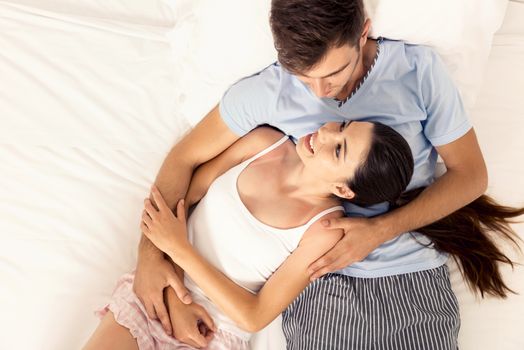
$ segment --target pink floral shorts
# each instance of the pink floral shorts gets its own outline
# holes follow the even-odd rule
[[[94,312],[100,319],[109,311],[113,312],[116,322],[129,329],[130,332],[137,341],[140,350],[170,350],[174,349],[187,350],[195,348],[179,341],[165,332],[159,320],[151,320],[148,316],[145,308],[132,289],[134,278],[134,273],[129,273],[122,276],[118,281],[112,296],[110,303],[103,308]],[[219,329],[215,334],[213,339],[205,349],[210,350],[240,350],[249,349],[249,343],[245,340],[233,334]]]

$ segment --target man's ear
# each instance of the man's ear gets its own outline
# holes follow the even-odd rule
[[[344,199],[351,199],[355,197],[355,193],[344,183],[337,183],[333,185],[333,189],[332,191],[336,196],[341,198]]]
[[[362,49],[364,46],[366,44],[369,33],[371,26],[371,20],[370,18],[366,18],[363,26],[363,30],[361,34],[361,36],[359,40],[360,49]]]

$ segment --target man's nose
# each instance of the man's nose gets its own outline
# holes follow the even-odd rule
[[[311,87],[316,96],[321,97],[325,97],[327,94],[326,88],[327,86],[326,81],[325,83],[324,79],[313,79],[313,81],[311,83]]]

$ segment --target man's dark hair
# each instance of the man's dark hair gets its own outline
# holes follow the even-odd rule
[[[283,67],[292,73],[303,73],[317,64],[326,54],[329,49],[340,47],[348,43],[352,46],[358,46],[358,42],[362,32],[365,19],[363,0],[273,0],[271,5],[270,22],[279,61]]]

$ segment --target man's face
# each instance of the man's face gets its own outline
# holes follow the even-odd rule
[[[297,74],[297,78],[307,85],[319,98],[335,98],[343,89],[351,79],[356,79],[353,75],[355,69],[360,62],[357,46],[351,46],[348,44],[341,47],[328,50],[327,54],[318,64],[308,71],[302,74]]]

